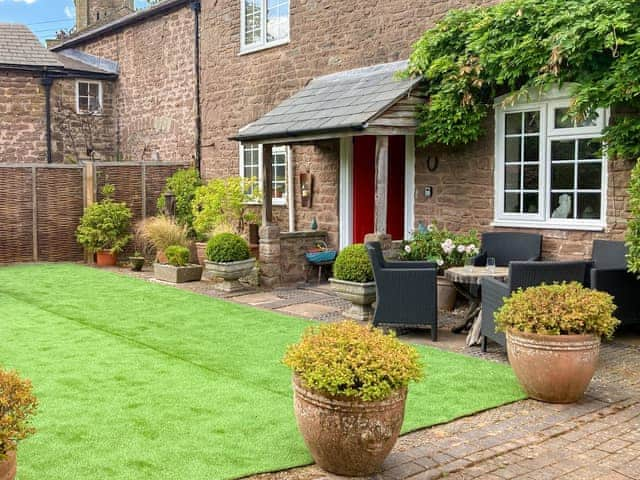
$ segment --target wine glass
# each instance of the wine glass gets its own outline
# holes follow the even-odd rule
[[[488,272],[490,273],[494,273],[496,269],[496,261],[495,257],[488,257],[486,263],[486,267]]]

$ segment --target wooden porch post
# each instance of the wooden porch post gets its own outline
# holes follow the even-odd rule
[[[261,188],[262,192],[262,225],[265,226],[271,225],[273,221],[272,208],[272,178],[273,174],[272,163],[272,145],[268,144],[263,144],[261,148],[262,150],[262,184]]]
[[[375,202],[375,220],[374,229],[376,234],[387,234],[387,215],[388,173],[389,151],[389,136],[376,136],[376,179]]]

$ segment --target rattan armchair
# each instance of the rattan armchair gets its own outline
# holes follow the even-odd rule
[[[473,262],[475,266],[485,266],[488,257],[493,257],[496,261],[496,266],[500,266],[507,267],[511,261],[535,261],[540,259],[541,254],[542,236],[539,234],[514,232],[484,232],[481,238],[481,249],[480,254],[475,257]]]
[[[437,299],[437,264],[430,262],[391,262],[384,259],[379,242],[372,242],[365,244],[371,260],[376,284],[377,298],[373,324],[377,326],[382,326],[396,328],[430,328],[432,341],[437,341],[437,322],[438,318]]]

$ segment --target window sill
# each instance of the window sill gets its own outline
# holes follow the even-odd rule
[[[265,44],[255,45],[257,46],[241,47],[238,56],[242,56],[273,48],[284,45],[290,43],[290,38],[288,37],[283,39]]]
[[[495,220],[489,225],[496,227],[523,228],[531,228],[541,230],[565,230],[586,231],[601,232],[605,231],[605,226],[601,224],[589,224],[567,223],[554,223],[544,222],[526,221],[504,220]]]
[[[280,206],[284,207],[288,205],[287,204],[286,200],[282,199],[274,199],[276,198],[272,199],[272,206]],[[244,205],[251,206],[261,206],[263,202],[244,202]]]

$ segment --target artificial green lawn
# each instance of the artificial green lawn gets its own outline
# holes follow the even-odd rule
[[[309,322],[77,265],[30,265],[0,268],[0,366],[15,369],[32,380],[41,405],[35,421],[37,435],[22,443],[19,449],[19,480],[68,479],[205,479],[230,478],[306,464],[312,462],[298,433],[293,412],[289,370],[279,362],[287,345],[296,342]],[[411,386],[403,432],[407,432],[523,398],[523,394],[508,366],[419,346],[427,365],[425,382]]]

